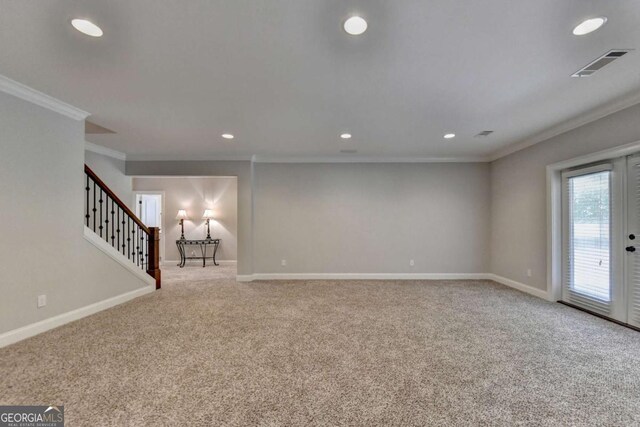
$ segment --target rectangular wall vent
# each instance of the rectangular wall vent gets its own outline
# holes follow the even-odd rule
[[[481,132],[474,136],[477,137],[486,137],[493,133],[495,131],[490,130],[486,130]]]
[[[627,54],[627,53],[631,51],[630,49],[619,49],[615,50],[612,50],[597,59],[578,71],[571,76],[574,77],[587,77],[592,75],[599,70],[605,66]]]

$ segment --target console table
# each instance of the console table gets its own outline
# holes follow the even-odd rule
[[[180,256],[180,263],[177,265],[181,268],[184,267],[187,260],[194,259],[201,259],[204,267],[205,267],[207,256],[207,246],[213,245],[213,254],[211,257],[215,266],[219,265],[215,259],[217,250],[221,239],[210,239],[196,240],[178,239],[176,243]],[[200,250],[201,256],[187,256],[187,246],[199,246]]]

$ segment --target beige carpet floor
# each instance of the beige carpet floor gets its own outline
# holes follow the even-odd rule
[[[352,426],[469,425],[570,425],[625,426],[640,425],[640,333],[558,304],[549,303],[489,281],[328,281],[236,283],[230,267],[165,268],[163,290],[0,350],[0,404],[64,404],[68,426],[213,426],[217,425],[248,426],[348,425]]]

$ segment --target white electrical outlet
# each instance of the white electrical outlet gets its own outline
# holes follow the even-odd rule
[[[287,263],[286,259],[282,259],[281,262],[281,266],[286,266],[287,264]]]
[[[531,269],[527,269],[527,277],[532,277],[532,271]]]
[[[37,298],[37,307],[40,308],[46,306],[47,302],[46,295],[39,295]]]
[[[410,266],[414,266],[415,264],[414,260],[412,258],[409,262],[409,263]]]

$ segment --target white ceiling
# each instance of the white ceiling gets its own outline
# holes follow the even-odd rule
[[[4,0],[0,5],[0,73],[92,113],[91,121],[118,133],[110,135],[87,135],[89,141],[124,152],[132,159],[186,159],[241,158],[253,155],[285,157],[336,157],[341,149],[358,149],[357,155],[373,158],[482,157],[508,150],[510,146],[536,141],[563,124],[640,91],[640,51],[631,53],[588,78],[570,78],[571,74],[612,48],[640,48],[640,2],[636,0],[393,0],[195,0],[168,2],[155,0],[115,1],[92,0]],[[583,37],[572,36],[572,28],[585,18],[606,15],[609,21],[601,30]],[[353,13],[361,14],[369,22],[369,30],[361,37],[348,36],[342,29],[342,21]],[[88,18],[103,28],[105,36],[98,39],[79,34],[68,22],[75,17]],[[488,139],[473,138],[481,130],[495,130]],[[232,143],[219,137],[225,131],[236,135]],[[338,136],[347,131],[355,136],[347,143]],[[458,136],[452,140],[443,140],[442,135],[454,131]]]

